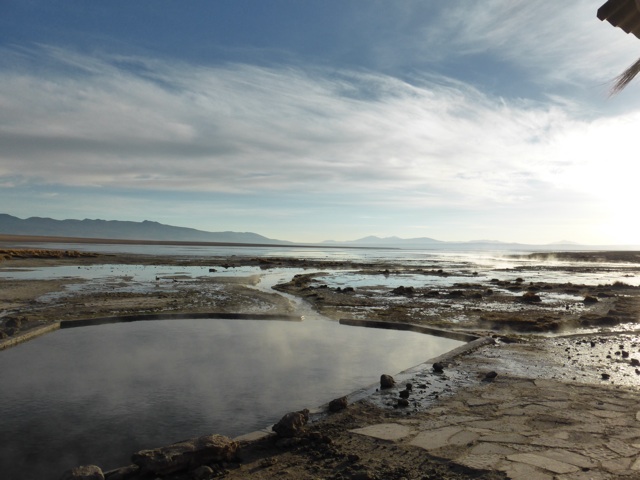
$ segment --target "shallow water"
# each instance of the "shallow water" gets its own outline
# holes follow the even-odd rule
[[[0,358],[0,383],[2,387],[0,410],[3,426],[0,432],[0,469],[3,478],[46,478],[79,464],[97,464],[106,469],[128,464],[130,454],[140,449],[151,448],[209,433],[219,433],[234,436],[267,426],[289,411],[316,406],[376,382],[381,373],[396,373],[454,348],[462,342],[413,333],[343,326],[333,322],[316,320],[301,322],[261,321],[180,320],[125,323],[62,330],[3,352]]]

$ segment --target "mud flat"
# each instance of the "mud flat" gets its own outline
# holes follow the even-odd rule
[[[452,272],[428,264],[420,267],[389,263],[342,262],[283,258],[236,257],[195,259],[127,255],[23,254],[5,254],[0,270],[35,268],[47,266],[136,265],[201,266],[217,270],[251,265],[265,271],[276,268],[306,269],[275,287],[278,291],[304,299],[321,313],[336,320],[394,322],[492,338],[496,342],[448,359],[436,370],[432,361],[396,377],[396,386],[357,399],[351,396],[346,410],[322,414],[293,439],[279,439],[272,435],[242,443],[237,459],[209,465],[202,478],[444,479],[607,479],[640,477],[640,341],[637,335],[640,306],[639,287],[624,281],[605,283],[567,281],[547,273],[563,268],[586,279],[605,270],[633,280],[639,273],[637,252],[589,253],[571,252],[561,259],[573,262],[569,267],[532,262],[528,266],[484,274],[465,268]],[[295,314],[295,308],[286,297],[254,288],[259,279],[256,275],[225,277],[212,274],[206,276],[153,279],[145,288],[116,288],[87,292],[82,287],[88,280],[76,277],[34,280],[0,279],[1,327],[5,341],[55,322],[113,316],[217,312],[238,313]],[[377,277],[382,281],[337,285],[334,278],[338,269],[358,279]],[[193,478],[194,473],[182,472],[164,478]],[[113,471],[106,478],[139,478]],[[401,283],[417,277],[424,279],[418,284]],[[133,281],[123,277],[122,286]],[[389,278],[398,280],[390,287]]]

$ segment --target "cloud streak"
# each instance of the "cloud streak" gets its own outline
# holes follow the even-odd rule
[[[52,68],[46,75],[2,73],[0,139],[3,145],[0,173],[4,179],[17,177],[34,184],[113,187],[158,190],[186,190],[206,192],[295,191],[336,191],[389,192],[408,189],[429,196],[505,201],[520,199],[530,180],[541,180],[552,166],[545,154],[570,116],[561,106],[505,101],[487,96],[469,86],[443,78],[424,79],[412,84],[387,76],[368,73],[324,71],[320,69],[270,68],[242,65],[209,67],[164,64],[130,57],[124,69],[122,58],[88,58],[71,52],[46,50],[32,52],[36,57],[44,55]]]

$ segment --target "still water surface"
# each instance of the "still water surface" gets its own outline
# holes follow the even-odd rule
[[[376,382],[381,373],[396,373],[454,348],[462,342],[413,333],[343,326],[331,321],[316,320],[300,322],[245,320],[168,320],[115,324],[62,330],[3,352],[0,356],[0,419],[0,477],[10,479],[55,478],[64,470],[79,464],[96,464],[106,469],[128,464],[130,454],[139,449],[152,448],[211,432],[234,436],[268,426],[289,411],[316,406]]]

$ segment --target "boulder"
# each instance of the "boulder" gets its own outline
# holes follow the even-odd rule
[[[79,466],[65,472],[62,476],[60,480],[104,480],[105,478],[103,473],[100,467],[93,465],[89,465],[85,466]]]
[[[380,388],[383,389],[387,389],[391,388],[395,385],[395,381],[392,376],[386,374],[382,374],[380,378]]]
[[[438,362],[437,362],[432,365],[432,367],[433,371],[437,373],[442,373],[444,370],[444,366],[442,363]]]
[[[328,408],[330,412],[337,412],[346,409],[348,405],[347,397],[345,396],[344,396],[339,398],[332,400],[329,404]]]
[[[238,443],[222,435],[208,435],[176,443],[171,445],[150,450],[143,450],[133,454],[132,462],[140,467],[141,474],[145,475],[149,473],[156,475],[165,475],[185,470],[191,470],[205,464],[218,463],[225,461],[231,461],[236,455],[239,445]]]
[[[292,438],[301,434],[309,418],[309,409],[305,409],[297,412],[290,412],[284,415],[279,422],[274,425],[272,429],[279,437],[288,438]]]

